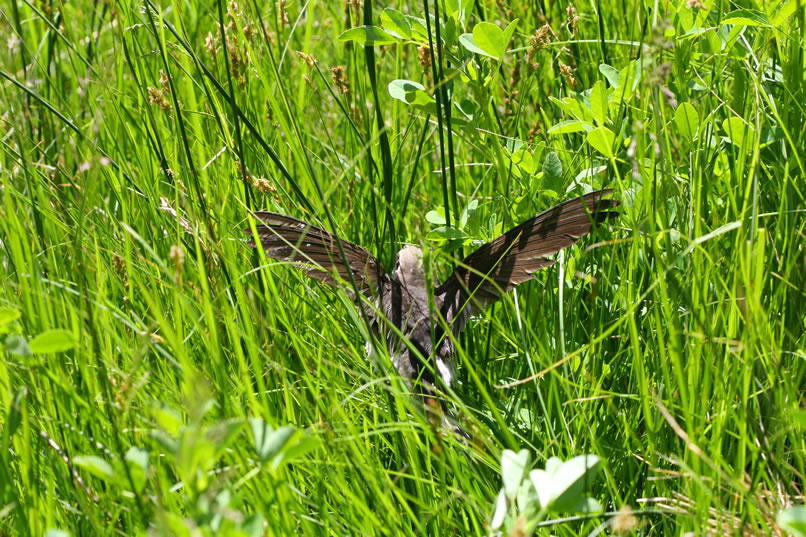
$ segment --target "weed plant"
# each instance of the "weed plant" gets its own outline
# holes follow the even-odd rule
[[[781,535],[775,519],[784,508],[803,503],[806,276],[804,130],[806,10],[800,2],[456,2],[185,2],[39,2],[4,0],[0,5],[0,395],[0,535],[486,535],[686,534]],[[595,188],[613,188],[622,214],[469,324],[460,344],[458,386],[444,396],[473,437],[467,442],[434,426],[409,388],[385,363],[366,360],[366,325],[348,293],[318,284],[293,267],[261,258],[245,244],[253,210],[274,210],[305,219],[364,246],[389,269],[403,244],[423,245],[436,275],[444,277],[461,255],[542,209]],[[605,511],[535,519],[517,513],[502,527],[491,523],[502,479],[503,450],[528,451],[530,468],[591,453],[599,462],[599,478],[585,482],[584,494]]]

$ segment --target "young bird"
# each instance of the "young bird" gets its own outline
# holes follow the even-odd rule
[[[598,224],[617,215],[618,201],[606,198],[613,190],[599,190],[561,203],[524,222],[482,246],[459,262],[451,275],[442,283],[434,283],[432,309],[429,305],[426,275],[420,248],[408,245],[399,252],[393,274],[388,274],[373,256],[360,246],[339,239],[327,231],[290,216],[262,211],[254,214],[262,222],[257,227],[257,236],[267,257],[293,263],[306,271],[309,276],[332,285],[344,284],[373,299],[377,309],[368,312],[370,324],[376,336],[383,336],[398,372],[406,379],[419,379],[425,385],[424,394],[429,394],[434,384],[433,370],[448,387],[454,376],[454,340],[464,328],[469,317],[481,311],[519,284],[533,278],[536,272],[555,263],[551,256],[576,242]],[[392,323],[398,331],[385,329],[385,322]],[[423,360],[432,361],[433,368],[423,367]],[[408,344],[395,335],[399,331],[407,340]],[[450,328],[453,338],[445,333],[444,327]],[[254,237],[249,245],[257,246]]]

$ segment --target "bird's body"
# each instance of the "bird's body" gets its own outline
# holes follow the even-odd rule
[[[342,283],[373,300],[376,308],[368,313],[371,327],[380,340],[384,340],[400,374],[407,379],[419,379],[428,392],[435,384],[435,372],[446,386],[454,379],[454,342],[471,315],[480,311],[520,283],[531,279],[538,270],[555,262],[550,256],[573,244],[596,224],[616,215],[617,201],[605,198],[611,192],[602,190],[569,200],[539,214],[482,246],[459,263],[452,274],[442,283],[435,282],[430,294],[421,249],[411,246],[404,247],[397,255],[396,267],[389,275],[364,248],[338,238],[326,231],[290,216],[261,211],[255,215],[263,224],[257,227],[258,238],[268,257],[296,263],[313,277],[329,284]]]
[[[419,378],[426,384],[432,385],[434,380],[431,371],[422,368],[422,357],[433,357],[437,373],[446,385],[450,385],[454,377],[455,366],[453,356],[455,352],[453,340],[445,334],[444,328],[447,324],[446,314],[453,319],[454,313],[444,311],[444,295],[433,292],[433,306],[429,304],[429,297],[422,250],[413,246],[407,246],[398,253],[396,265],[387,283],[387,300],[381,294],[375,302],[382,316],[371,315],[371,325],[376,334],[380,334],[385,319],[390,320],[400,331],[408,342],[388,333],[386,339],[389,352],[397,369],[403,377],[411,379]],[[438,322],[438,315],[442,316],[444,324]],[[367,349],[372,348],[368,342]]]

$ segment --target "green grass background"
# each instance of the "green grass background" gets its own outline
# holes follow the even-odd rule
[[[520,20],[503,63],[482,60],[492,81],[484,88],[456,79],[450,97],[481,102],[477,124],[440,135],[435,118],[390,97],[385,87],[394,79],[412,79],[434,88],[412,44],[374,47],[374,55],[337,37],[363,21],[363,9],[323,1],[231,4],[220,2],[37,2],[5,0],[0,4],[0,296],[5,346],[0,362],[0,534],[145,535],[485,535],[500,481],[500,450],[527,448],[540,468],[547,458],[593,453],[602,457],[602,472],[588,490],[610,514],[553,520],[539,535],[580,535],[604,530],[613,513],[629,505],[636,510],[638,535],[720,534],[770,535],[779,509],[803,501],[806,250],[804,245],[804,38],[806,10],[796,2],[577,2],[575,32],[563,2],[476,2],[467,8],[467,32],[482,19],[501,26]],[[346,294],[307,280],[301,271],[261,259],[243,241],[249,210],[270,209],[305,218],[366,247],[389,268],[403,243],[423,244],[441,276],[451,263],[424,216],[448,202],[455,218],[473,200],[479,200],[477,239],[491,239],[497,231],[586,188],[611,187],[622,202],[621,217],[567,252],[564,259],[469,324],[459,357],[459,385],[449,396],[474,438],[467,445],[433,427],[400,379],[365,358],[362,319]],[[601,63],[621,70],[641,58],[643,75],[612,109],[606,124],[615,135],[613,159],[596,152],[583,133],[552,134],[549,129],[571,118],[554,101],[604,82]],[[526,58],[531,36],[548,22],[552,40],[535,56],[540,66],[529,76]],[[288,435],[280,450],[255,441],[256,418]],[[531,173],[517,171],[506,148],[521,139],[537,166]],[[540,167],[552,151],[564,165],[560,184],[546,185]],[[701,129],[694,136],[674,120],[681,103],[691,104]],[[422,16],[423,4],[366,5],[377,25],[384,6]],[[441,173],[440,153],[451,138],[453,173]],[[350,91],[342,94],[330,74],[342,65]],[[541,377],[506,388],[501,386],[548,369]],[[560,72],[560,61],[571,68],[574,84]],[[19,352],[20,337],[38,353]],[[316,58],[312,69],[297,50]]]

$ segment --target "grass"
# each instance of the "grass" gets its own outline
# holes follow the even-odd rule
[[[500,28],[519,20],[503,61],[469,53],[455,39],[444,47],[443,73],[419,63],[417,45],[396,43],[368,49],[338,37],[367,19],[379,26],[382,7],[368,1],[362,10],[332,2],[256,4],[12,2],[0,6],[0,28],[8,45],[0,61],[0,279],[0,329],[5,346],[0,364],[0,535],[172,534],[177,535],[486,535],[501,480],[501,450],[527,448],[540,468],[550,456],[599,455],[602,472],[585,490],[607,509],[602,516],[552,517],[536,530],[539,535],[591,535],[617,520],[635,535],[721,534],[774,535],[777,512],[803,501],[806,273],[804,253],[804,33],[806,13],[801,5],[749,2],[749,12],[724,2],[680,7],[633,2],[578,4],[574,15],[558,2],[477,3],[467,8],[461,34],[488,20]],[[447,396],[474,436],[467,445],[433,427],[403,381],[365,357],[363,320],[347,294],[310,281],[298,270],[259,258],[243,241],[251,210],[270,209],[307,219],[365,246],[389,268],[402,243],[426,244],[429,260],[444,277],[458,253],[537,212],[592,187],[609,187],[623,203],[620,219],[566,252],[565,258],[470,323],[459,352],[459,386]],[[472,113],[452,107],[452,129],[440,131],[436,115],[391,97],[386,86],[395,79],[416,80]],[[451,242],[425,215],[444,206],[467,240]],[[537,45],[529,39],[546,23],[552,28]],[[394,7],[422,17],[421,3]],[[467,61],[462,78],[452,72],[458,60]]]

